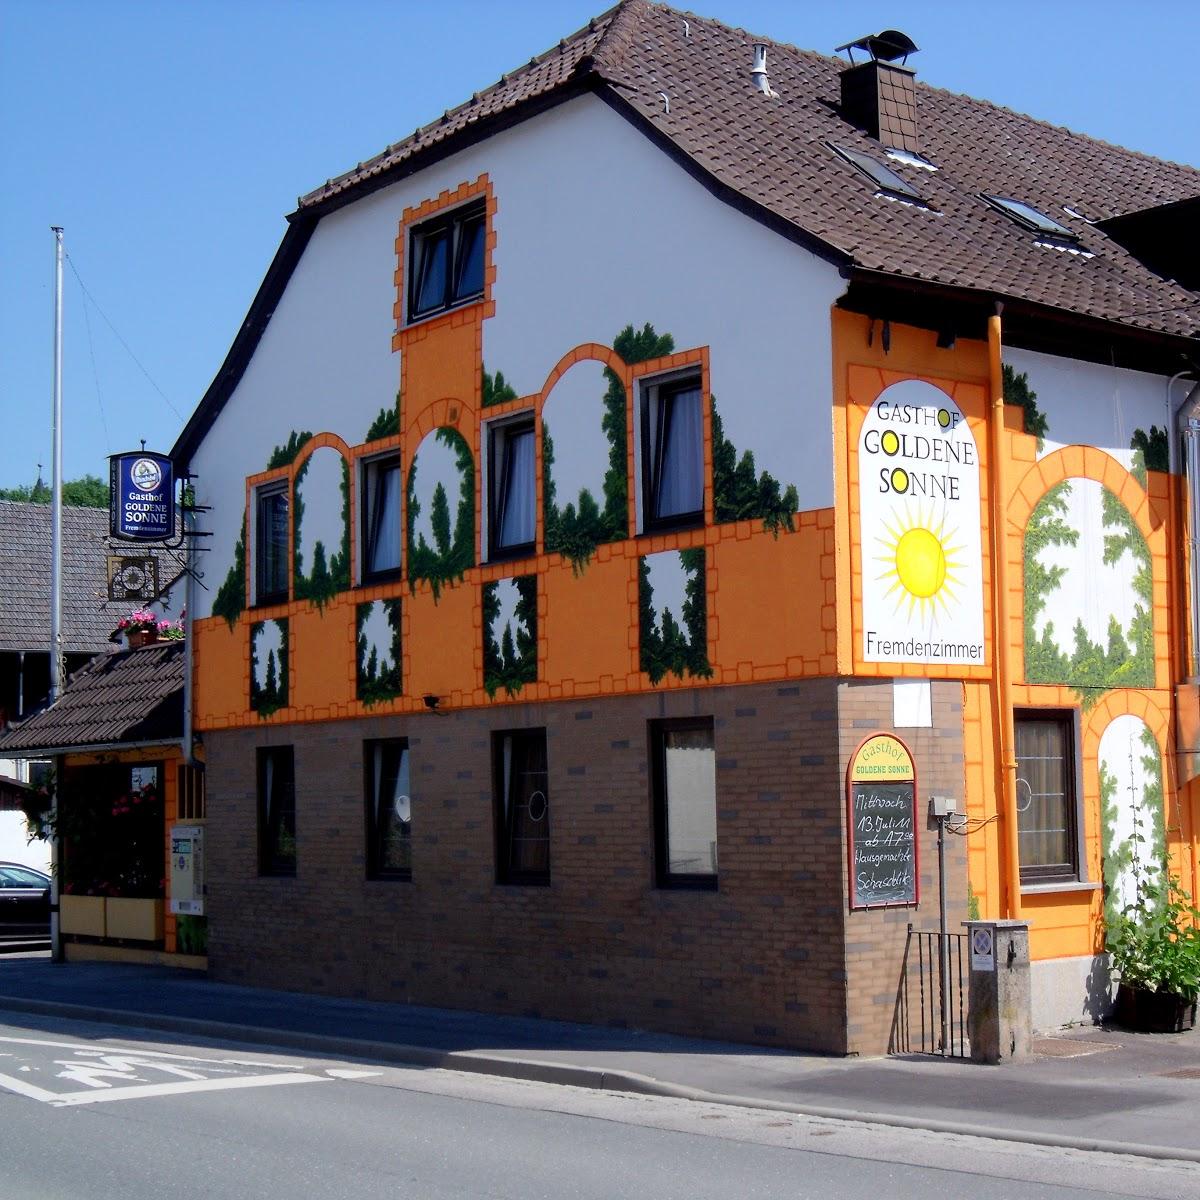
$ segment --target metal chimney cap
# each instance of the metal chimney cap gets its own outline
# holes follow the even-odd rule
[[[901,31],[895,30],[885,30],[875,34],[870,34],[844,44],[835,48],[835,53],[848,52],[852,64],[854,60],[853,51],[857,49],[869,54],[874,61],[894,62],[897,58],[906,61],[908,55],[919,50],[914,41]]]

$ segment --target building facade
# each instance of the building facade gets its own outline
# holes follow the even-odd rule
[[[1037,217],[1097,144],[920,84],[886,60],[865,64],[903,103],[865,113],[839,62],[776,45],[764,76],[745,33],[630,0],[425,130],[302,200],[238,341],[173,453],[212,512],[212,584],[194,611],[194,717],[207,769],[209,968],[217,978],[362,996],[639,1026],[850,1053],[887,1049],[910,925],[937,926],[936,844],[928,797],[954,797],[959,815],[947,852],[949,917],[1026,915],[1032,922],[1036,1018],[1043,1027],[1100,1015],[1107,1001],[1103,914],[1136,880],[1135,832],[1170,850],[1186,882],[1195,879],[1194,798],[1177,752],[1176,686],[1190,675],[1183,490],[1167,436],[1191,384],[1168,385],[1198,329],[1190,290],[1155,273],[1099,225],[1037,221],[1001,203],[1013,194]],[[1119,196],[1101,180],[1058,199],[1108,217],[1200,194],[1200,172],[1154,163]],[[888,826],[867,810],[903,793],[861,788],[867,746],[903,757],[914,806]],[[1056,168],[1004,180],[971,142],[1033,133]],[[1180,306],[1170,320],[1122,319],[1123,304]]]

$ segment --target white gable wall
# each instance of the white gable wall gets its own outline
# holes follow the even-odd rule
[[[830,307],[845,287],[836,269],[720,201],[598,99],[585,97],[571,101],[321,219],[242,378],[193,458],[199,502],[213,506],[206,523],[215,534],[196,616],[207,616],[240,534],[245,476],[264,470],[270,452],[294,430],[337,433],[352,445],[362,442],[380,408],[394,405],[400,374],[399,356],[392,351],[395,241],[403,210],[487,172],[497,195],[495,317],[484,325],[484,363],[524,395],[539,391],[556,362],[579,343],[608,344],[629,323],[673,335],[677,350],[710,345],[711,381],[728,438],[782,482],[798,486],[801,510],[833,504]]]

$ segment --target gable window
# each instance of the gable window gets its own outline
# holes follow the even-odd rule
[[[544,728],[493,734],[495,821],[497,849],[497,883],[547,885],[550,881],[550,855],[547,754]]]
[[[294,753],[292,746],[262,747],[257,752],[259,872],[263,876],[294,876],[296,872]]]
[[[717,839],[714,736],[712,719],[654,722],[651,726],[652,782],[654,802],[656,877],[658,887],[715,890],[717,886]]]
[[[385,739],[364,742],[364,755],[367,843],[367,873],[369,879],[395,879],[406,880],[411,878],[411,814],[409,749],[407,739]]]
[[[410,321],[442,312],[482,296],[484,288],[486,221],[484,203],[480,201],[437,216],[411,229],[409,237],[409,264],[408,317]]]
[[[1073,713],[1068,710],[1027,710],[1014,713],[1015,744],[1017,769],[1018,851],[1022,883],[1079,879],[1079,853],[1076,833],[1078,800]]]
[[[489,426],[488,437],[489,504],[488,513],[489,558],[494,560],[533,553],[536,533],[535,430],[532,415],[527,415],[511,421],[495,422]]]
[[[256,548],[255,599],[258,605],[286,602],[288,598],[289,486],[285,479],[256,489]]]
[[[704,515],[703,413],[700,374],[693,373],[686,376],[650,381],[643,385],[641,400],[641,446],[644,532],[702,524]]]
[[[391,577],[399,572],[401,564],[400,495],[400,458],[394,455],[366,460],[362,472],[363,547],[363,583],[372,582]]]

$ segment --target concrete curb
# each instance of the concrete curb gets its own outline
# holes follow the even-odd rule
[[[694,1087],[666,1082],[637,1072],[578,1066],[532,1058],[509,1058],[472,1051],[447,1051],[421,1046],[125,1010],[103,1009],[63,1002],[0,996],[0,1011],[19,1012],[192,1035],[212,1039],[299,1050],[325,1055],[467,1072],[528,1081],[779,1112],[826,1119],[981,1138],[1053,1148],[1071,1149],[1160,1160],[1200,1163],[1200,1150],[1041,1133],[1034,1131],[717,1093]]]

